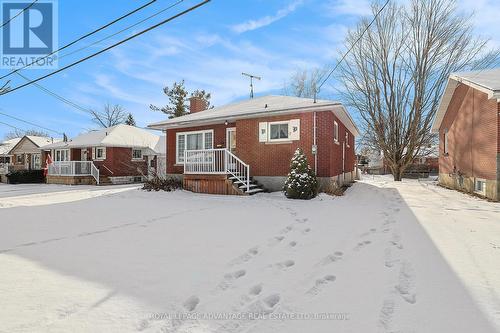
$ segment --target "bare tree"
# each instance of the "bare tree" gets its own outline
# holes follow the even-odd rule
[[[13,139],[16,138],[20,138],[26,135],[31,136],[50,137],[50,135],[46,132],[34,129],[30,129],[25,131],[17,129],[13,130],[14,131],[9,132],[4,136],[5,140]]]
[[[317,85],[323,76],[324,77],[327,72],[327,68],[305,69],[299,69],[291,76],[289,80],[285,82],[283,90],[284,95],[300,97],[309,98],[314,98],[317,90]]]
[[[92,117],[92,121],[99,126],[105,128],[111,127],[116,125],[125,123],[127,119],[128,115],[123,107],[117,104],[113,105],[106,103],[104,107],[103,111],[90,110]]]
[[[346,103],[358,111],[363,123],[364,141],[368,146],[383,153],[396,181],[401,180],[402,174],[424,147],[429,147],[435,139],[430,130],[440,99],[449,76],[452,72],[486,67],[497,61],[499,54],[498,50],[487,51],[487,41],[474,36],[471,17],[462,15],[457,11],[456,0],[411,0],[408,5],[390,3],[376,18],[371,27],[367,20],[362,20],[354,30],[349,31],[346,41],[346,48],[353,48],[339,68],[339,78],[345,87],[340,93]],[[374,13],[379,13],[381,6],[376,3],[371,6]]]

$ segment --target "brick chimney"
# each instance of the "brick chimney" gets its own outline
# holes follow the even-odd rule
[[[207,109],[207,105],[204,99],[203,99],[199,97],[191,97],[190,100],[190,113],[194,113],[206,110]]]

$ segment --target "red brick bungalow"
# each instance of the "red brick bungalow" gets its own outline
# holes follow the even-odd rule
[[[474,72],[451,74],[432,128],[434,132],[439,133],[440,142],[439,155],[439,181],[443,186],[483,196],[498,201],[500,199],[500,69]]]
[[[315,170],[323,187],[333,182],[337,185],[354,180],[355,152],[355,138],[358,134],[358,130],[345,108],[338,102],[322,100],[315,102],[311,99],[283,96],[266,96],[206,110],[204,103],[197,99],[191,99],[191,114],[149,125],[150,128],[166,131],[167,149],[167,174],[179,176],[183,178],[185,188],[197,192],[224,194],[233,194],[256,193],[265,189],[271,191],[281,190],[288,174],[290,161],[296,148],[301,148],[305,153],[311,166]]]
[[[43,154],[42,159],[44,168],[48,168],[47,183],[56,184],[114,184],[140,182],[155,168],[157,156],[164,156],[162,152],[156,152],[157,147],[161,147],[161,137],[143,129],[123,124],[80,135],[66,142],[55,143],[42,147]],[[49,154],[53,162],[47,166],[46,164]]]

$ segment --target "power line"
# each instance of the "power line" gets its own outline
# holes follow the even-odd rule
[[[10,115],[4,112],[0,111],[0,115],[3,115],[10,118],[18,121],[23,122],[32,126],[34,126],[44,130],[52,132],[58,134],[63,134],[63,133],[56,131],[52,129],[46,128],[48,127],[41,126],[32,122],[27,121],[23,119]]]
[[[375,15],[371,22],[368,25],[359,37],[351,46],[348,50],[337,63],[333,69],[331,70],[327,76],[318,87],[315,92],[315,95],[319,92],[323,85],[329,80],[331,76],[338,67],[345,59],[350,52],[351,52],[354,47],[361,39],[368,30],[373,24],[376,20],[377,18],[384,9],[389,4],[390,0],[387,0],[386,2],[381,8]]]
[[[27,83],[18,86],[14,88],[2,93],[3,94],[7,94],[15,91],[35,83],[39,81],[52,76],[85,61],[95,57],[114,48],[150,31],[190,12],[206,4],[212,0],[204,0],[196,5],[187,9],[182,12],[177,14],[154,25],[112,45],[106,48],[88,56],[83,58],[60,69],[33,80]]]
[[[85,113],[89,113],[90,109],[85,108],[72,101],[71,101],[56,93],[37,83],[33,83],[34,87],[35,86],[47,94],[59,100],[68,105]],[[29,82],[30,80],[29,78],[25,76],[20,73],[15,73],[21,77],[25,80]]]
[[[49,57],[77,43],[82,40],[87,38],[128,17],[132,15],[157,1],[158,0],[153,0],[139,7],[100,27],[80,37],[75,40],[52,52],[43,57],[37,59],[7,74],[0,77],[0,80],[5,78],[19,71],[31,66],[36,63]]]
[[[171,5],[159,11],[154,14],[147,17],[134,24],[127,27],[118,31],[99,40],[80,48],[62,55],[57,59],[62,59],[66,57],[74,54],[91,47],[95,45],[99,44],[109,39],[118,35],[135,27],[153,18],[174,7],[185,1],[186,0],[178,0],[178,1]]]
[[[2,24],[0,28],[2,28],[8,24],[14,19],[16,18],[30,8],[38,2],[40,0],[35,0],[29,5],[23,9],[17,14],[13,17],[9,19],[5,22]]]
[[[2,124],[9,127],[21,132],[26,132],[26,131],[19,128],[13,125],[0,121],[0,124]]]

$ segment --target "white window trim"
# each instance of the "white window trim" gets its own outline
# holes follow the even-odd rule
[[[349,139],[350,135],[349,137],[349,132],[346,132],[346,145],[349,149],[350,148]]]
[[[474,192],[480,194],[485,195],[486,193],[486,180],[481,178],[474,178]],[[484,185],[482,190],[481,191],[477,190],[476,184],[478,183],[476,182],[482,182]]]
[[[334,127],[333,131],[334,141],[335,143],[339,144],[339,127],[337,122],[335,120],[334,123]]]
[[[202,150],[205,150],[205,133],[210,133],[212,134],[211,139],[212,137],[212,150],[214,146],[214,131],[215,130],[212,129],[208,130],[202,130],[196,131],[180,132],[176,133],[176,148],[175,152],[176,158],[176,165],[184,165],[184,162],[178,160],[179,154],[178,155],[179,147],[179,136],[185,135],[186,136],[189,134],[203,134],[202,139]],[[187,142],[186,137],[185,139],[185,145]]]
[[[106,149],[106,147],[95,147],[95,155],[93,159],[94,160],[99,161],[103,161],[107,158],[105,158],[105,153],[104,153]],[[103,151],[103,157],[98,157],[98,150],[99,150],[102,149]]]
[[[132,160],[135,161],[142,161],[144,156],[143,153],[142,149],[140,148],[132,148]],[[134,157],[134,151],[140,151],[141,153],[139,158]]]
[[[269,122],[268,125],[268,142],[288,142],[292,141],[290,138],[290,121],[278,121],[274,122]],[[287,132],[288,137],[286,138],[275,139],[271,139],[271,125],[280,125],[283,124],[287,124],[288,126],[288,134]]]
[[[54,162],[67,162],[71,160],[70,151],[69,149],[55,149],[53,154],[53,158]],[[57,160],[57,152],[61,152],[60,153],[61,158],[63,156],[63,152],[67,152],[67,160]]]

